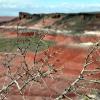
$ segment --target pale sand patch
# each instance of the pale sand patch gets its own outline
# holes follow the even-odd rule
[[[100,31],[85,31],[84,34],[91,35],[95,35],[100,36]]]
[[[69,46],[82,48],[86,48],[90,47],[94,45],[95,44],[91,42],[88,42],[84,43],[74,43],[67,45]]]

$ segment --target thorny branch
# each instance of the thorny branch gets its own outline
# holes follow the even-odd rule
[[[84,77],[84,75],[85,71],[89,71],[91,70],[86,70],[89,65],[95,61],[88,61],[88,60],[90,56],[96,49],[100,48],[100,42],[97,42],[91,50],[87,56],[85,60],[85,65],[84,63],[83,68],[81,72],[80,73],[80,74],[72,84],[68,87],[67,86],[62,94],[61,92],[61,96],[60,94],[56,99],[57,100],[61,100],[67,97],[65,96],[70,92],[72,92],[76,84],[82,80],[91,82],[100,84],[100,80],[86,80]],[[100,70],[97,71],[96,69],[96,71],[100,73]],[[94,70],[91,71],[94,72]]]
[[[22,96],[22,99],[25,100],[24,93],[23,95],[23,90],[24,90],[26,86],[30,84],[30,82],[35,81],[33,82],[38,82],[40,84],[41,79],[45,82],[43,79],[43,78],[48,77],[52,74],[54,74],[56,72],[53,68],[51,69],[45,70],[47,71],[42,70],[42,67],[46,65],[42,64],[39,68],[33,68],[37,66],[36,59],[36,55],[37,55],[41,40],[44,38],[46,33],[45,34],[40,32],[39,35],[39,40],[36,47],[34,59],[33,62],[34,60],[34,64],[35,65],[31,66],[28,64],[27,63],[26,58],[26,54],[31,43],[29,40],[29,45],[25,47],[22,47],[18,45],[20,43],[18,43],[20,40],[21,37],[22,39],[20,32],[19,34],[19,30],[17,26],[17,44],[18,51],[21,55],[21,64],[17,66],[15,66],[19,68],[15,71],[17,72],[12,72],[12,70],[13,66],[11,65],[13,61],[14,58],[15,60],[18,55],[16,54],[14,55],[9,53],[5,55],[5,59],[3,59],[4,62],[2,63],[4,67],[8,69],[7,71],[6,78],[9,78],[10,82],[6,84],[3,84],[3,86],[1,90],[0,88],[0,93],[1,97],[0,100],[2,100],[6,99],[7,94],[9,94],[11,88],[15,85],[17,88],[19,92]]]
[[[29,86],[31,82],[35,82],[41,84],[41,82],[45,82],[44,83],[48,89],[50,89],[49,88],[44,79],[47,78],[52,78],[50,79],[55,80],[56,78],[52,76],[61,70],[62,69],[55,69],[55,67],[53,65],[49,64],[48,60],[49,58],[49,54],[46,53],[46,58],[42,59],[42,60],[37,62],[37,59],[36,59],[38,52],[38,48],[39,50],[41,40],[45,37],[46,33],[40,32],[39,31],[38,37],[39,35],[39,39],[37,43],[35,52],[34,56],[33,65],[29,65],[26,60],[26,55],[28,51],[29,47],[30,46],[32,41],[28,40],[29,44],[27,46],[23,47],[17,45],[18,51],[20,53],[21,61],[21,65],[20,63],[17,67],[16,65],[16,71],[14,72],[12,71],[13,67],[13,65],[12,63],[14,58],[15,60],[18,55],[17,53],[15,54],[11,54],[7,53],[4,58],[3,60],[4,60],[2,64],[7,70],[5,81],[7,77],[8,79],[9,80],[7,84],[5,82],[3,85],[1,89],[0,90],[0,100],[6,100],[7,98],[7,97],[11,91],[11,90],[15,85],[22,98],[24,100],[26,100],[24,96],[24,90],[25,90],[27,86]],[[69,95],[67,94],[72,92],[80,96],[84,95],[84,94],[78,92],[78,89],[80,88],[76,88],[78,84],[79,86],[78,87],[83,87],[83,89],[85,85],[80,85],[83,84],[82,81],[86,82],[86,84],[89,83],[91,83],[100,84],[100,80],[92,79],[87,79],[86,76],[90,76],[96,73],[100,73],[100,69],[98,66],[97,68],[92,70],[87,68],[89,67],[89,66],[97,61],[98,62],[99,60],[95,58],[95,60],[91,59],[93,60],[90,59],[93,54],[96,50],[100,49],[100,42],[96,42],[98,43],[95,43],[91,50],[85,59],[85,64],[83,65],[83,69],[81,71],[79,75],[76,79],[76,80],[71,83],[69,87],[67,86],[62,93],[59,93],[59,96],[56,97],[55,100],[63,100],[63,99],[67,100],[71,100],[73,99],[68,96]],[[21,33],[20,35],[19,30],[17,26],[17,44],[19,40],[20,42],[20,36],[22,39]],[[85,96],[89,98],[90,99],[89,95],[86,94]],[[45,69],[46,66],[47,68],[47,70],[43,70]],[[52,99],[54,100],[54,98]],[[95,100],[95,98],[93,99]]]

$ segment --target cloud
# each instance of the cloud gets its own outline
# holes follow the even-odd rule
[[[54,8],[60,7],[65,8],[88,8],[93,7],[95,9],[96,8],[100,8],[100,3],[91,3],[93,4],[89,3],[91,4],[81,3],[68,3],[64,2],[59,4],[54,5],[50,5],[49,7]]]
[[[11,15],[17,15],[19,11],[27,11],[32,12],[32,9],[35,9],[39,7],[39,5],[38,5],[34,2],[32,2],[37,0],[29,0],[31,1],[27,0],[0,0],[0,15],[8,15],[8,13]],[[38,10],[39,10],[39,9],[38,8]]]
[[[67,13],[72,12],[84,12],[88,11],[86,12],[93,11],[100,11],[100,3],[89,3],[91,4],[83,3],[68,3],[64,2],[56,5],[51,5],[49,6],[51,10],[52,8],[53,12],[55,9],[61,12],[69,12]]]
[[[29,0],[31,1],[27,0],[0,0],[0,9],[1,7],[4,8],[16,8],[20,7],[21,8],[30,7],[28,6],[33,7],[34,6],[35,7],[39,6],[34,3],[36,2],[32,2],[37,0]]]
[[[45,13],[54,12],[64,12],[66,13],[71,12],[75,12],[90,11],[100,11],[100,3],[89,3],[87,4],[86,2],[82,3],[77,2],[71,3],[71,1],[67,2],[63,2],[65,0],[60,1],[62,2],[57,2],[55,4],[55,0],[48,1],[44,2],[44,0],[4,0],[0,0],[0,10],[1,14],[0,12],[1,15],[5,15],[8,14],[9,11],[9,14],[13,15],[17,15],[19,11],[27,11],[33,13],[38,13],[45,12],[43,13],[47,12]]]

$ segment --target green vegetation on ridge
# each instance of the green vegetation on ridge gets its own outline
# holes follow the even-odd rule
[[[12,39],[6,38],[0,38],[0,52],[5,52],[3,51],[10,52],[14,52],[18,49],[16,48],[26,48],[30,51],[34,51],[35,52],[37,48],[37,46],[39,46],[38,51],[41,51],[49,47],[50,46],[54,45],[55,43],[51,41],[48,41],[40,40],[40,38],[36,37],[22,37],[18,38],[14,38]]]

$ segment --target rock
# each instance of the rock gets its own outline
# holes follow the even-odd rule
[[[30,14],[26,12],[19,12],[19,19],[24,19],[22,18],[28,19],[32,19],[32,14]]]

